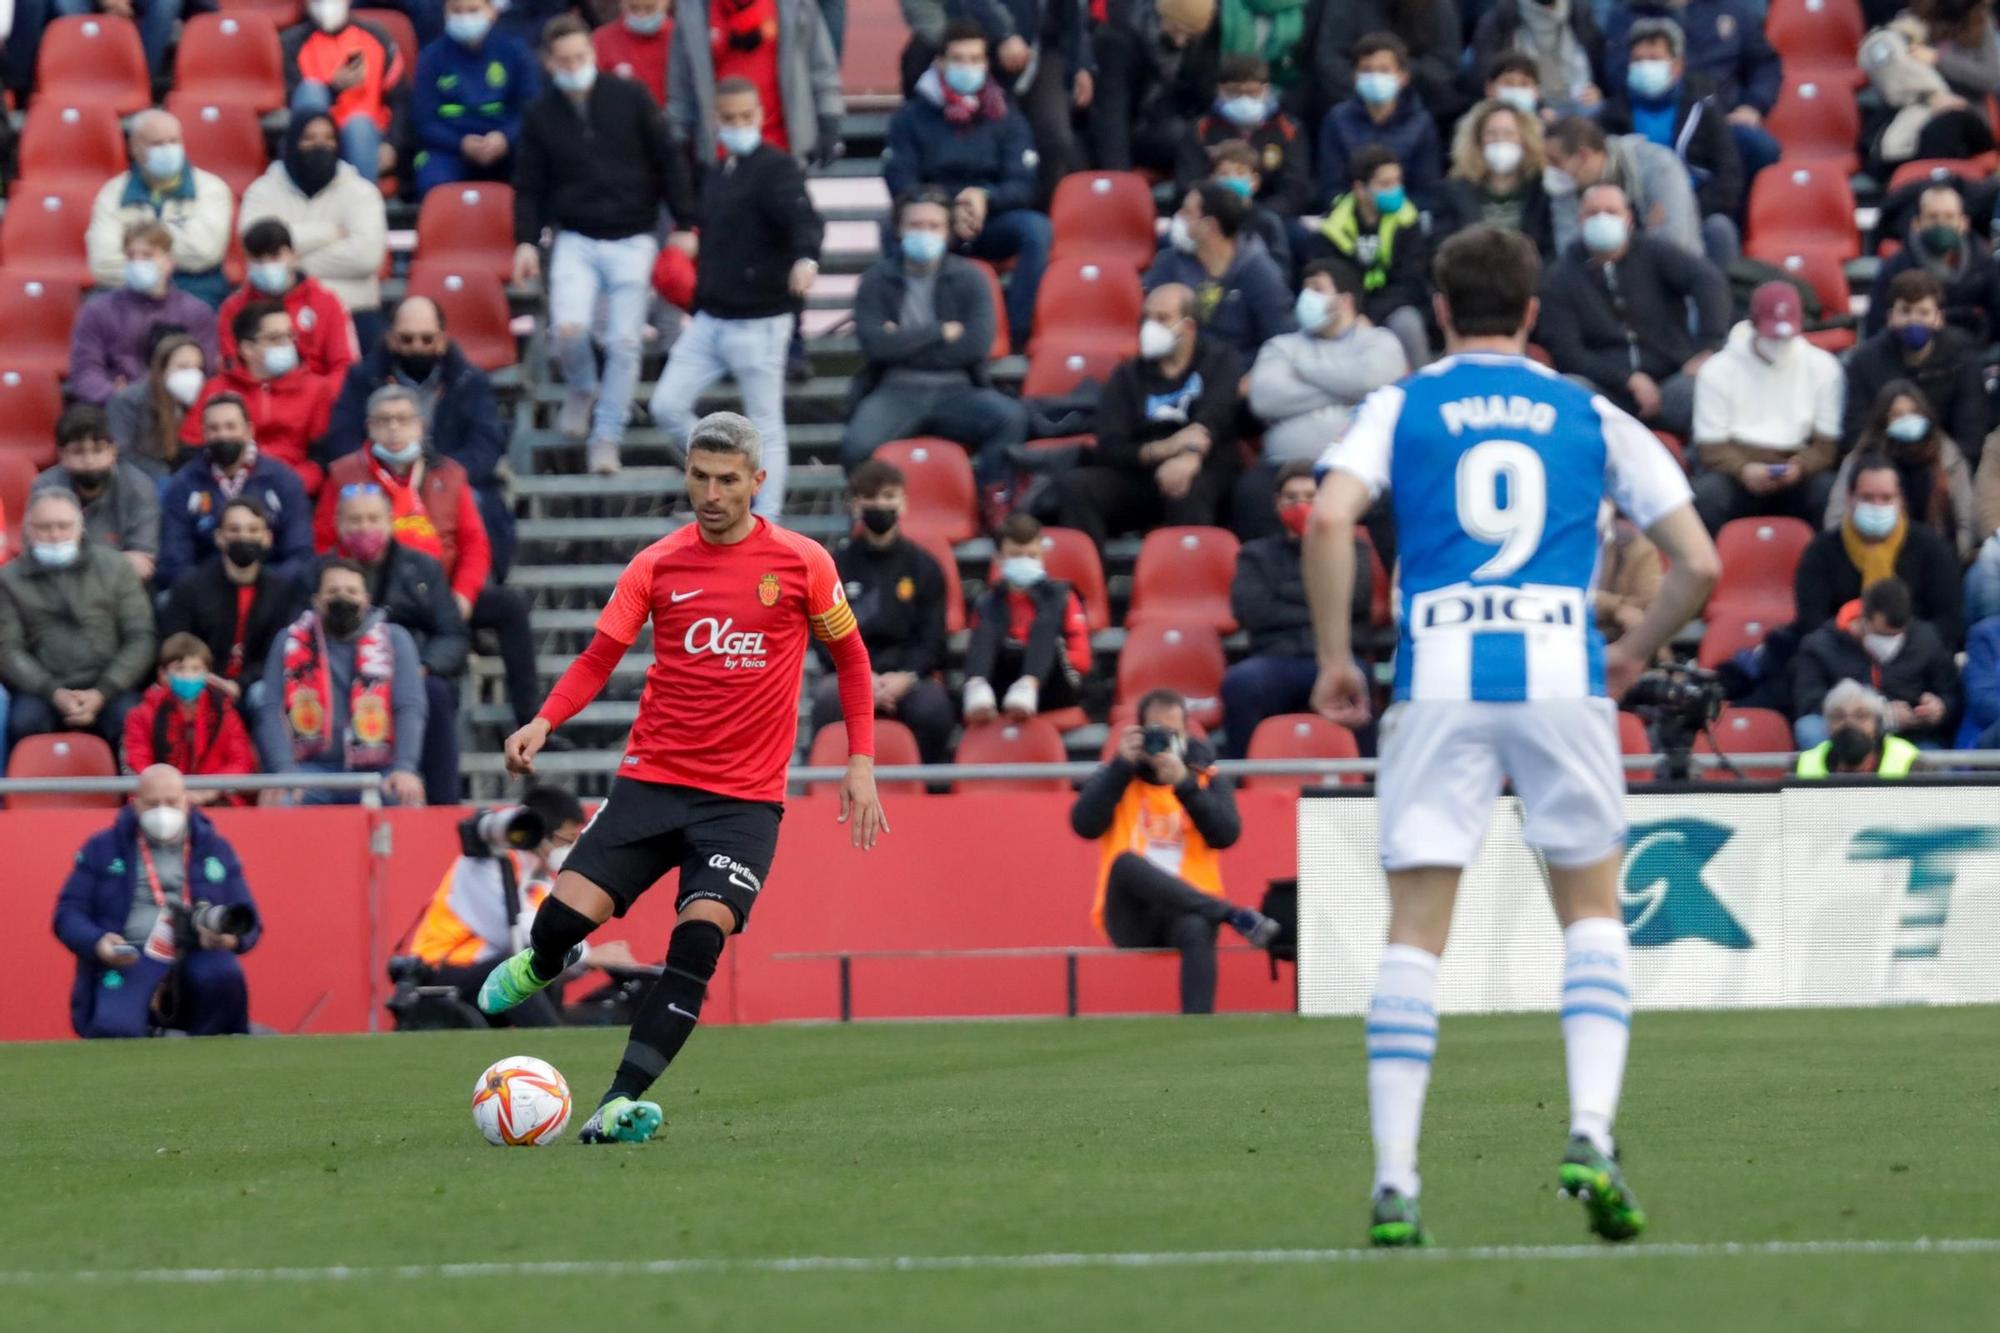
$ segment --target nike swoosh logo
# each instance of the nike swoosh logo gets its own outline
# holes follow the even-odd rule
[[[698,1016],[685,1010],[670,1002],[668,1006],[669,1011],[692,1021],[698,1022]]]
[[[698,589],[683,593],[675,592],[670,594],[670,601],[674,604],[678,604],[693,597],[699,595],[702,590]]]

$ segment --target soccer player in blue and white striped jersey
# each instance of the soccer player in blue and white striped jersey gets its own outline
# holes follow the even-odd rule
[[[1391,903],[1389,935],[1367,1021],[1371,1121],[1377,1159],[1371,1239],[1380,1246],[1428,1243],[1418,1215],[1417,1140],[1437,1033],[1435,983],[1462,869],[1476,857],[1504,780],[1522,800],[1525,839],[1543,858],[1566,944],[1562,1011],[1571,1103],[1571,1138],[1558,1174],[1566,1191],[1584,1200],[1593,1230],[1609,1241],[1634,1238],[1645,1220],[1617,1165],[1612,1130],[1629,1039],[1630,973],[1617,885],[1626,832],[1615,704],[1653,655],[1701,607],[1719,566],[1681,470],[1653,434],[1604,398],[1526,359],[1525,342],[1538,314],[1539,257],[1519,234],[1481,225],[1451,237],[1434,260],[1435,311],[1449,338],[1446,358],[1368,397],[1344,437],[1328,449],[1303,557],[1321,670],[1313,706],[1348,726],[1366,721],[1369,695],[1348,643],[1355,524],[1386,489],[1398,531],[1398,644],[1393,702],[1381,720],[1377,799]],[[1669,574],[1641,623],[1608,649],[1594,626],[1598,508],[1607,497],[1649,534],[1669,560]]]

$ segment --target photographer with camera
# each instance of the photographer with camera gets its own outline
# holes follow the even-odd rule
[[[1279,933],[1280,923],[1224,897],[1219,854],[1241,835],[1241,822],[1230,781],[1214,772],[1214,755],[1205,742],[1188,737],[1186,702],[1173,690],[1151,690],[1138,702],[1137,725],[1126,728],[1113,755],[1082,787],[1073,806],[1070,824],[1079,837],[1099,840],[1102,856],[1092,920],[1114,945],[1121,948],[1176,948],[1181,954],[1181,1010],[1189,1014],[1212,1013],[1217,979],[1215,942],[1218,925],[1227,923],[1254,946],[1265,947]]]
[[[79,958],[71,1000],[72,1025],[80,1037],[143,1037],[174,1029],[195,1036],[249,1033],[247,987],[237,955],[255,946],[262,929],[237,855],[200,810],[191,809],[181,772],[163,763],[143,770],[132,800],[110,826],[86,841],[59,896],[54,918],[54,934]]]
[[[461,847],[414,932],[410,952],[423,966],[422,983],[453,987],[468,1006],[472,1005],[489,971],[527,944],[530,925],[584,824],[584,810],[573,793],[551,786],[534,786],[525,793],[518,806],[475,813],[458,824]],[[552,987],[491,1021],[496,1026],[543,1027],[561,1024],[559,997]]]

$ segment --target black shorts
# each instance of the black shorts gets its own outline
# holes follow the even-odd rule
[[[783,810],[782,804],[729,797],[684,786],[620,777],[614,780],[610,795],[584,829],[564,867],[596,884],[615,900],[615,915],[622,917],[643,893],[673,870],[680,870],[676,912],[697,900],[721,901],[731,909],[739,932],[744,929],[773,859]]]

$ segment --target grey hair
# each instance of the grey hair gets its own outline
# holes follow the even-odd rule
[[[1631,25],[1627,39],[1628,50],[1643,41],[1665,39],[1669,45],[1672,58],[1679,61],[1685,58],[1686,40],[1682,27],[1674,20],[1663,17],[1648,17],[1635,20]]]
[[[757,428],[743,415],[727,411],[717,411],[702,417],[690,431],[687,442],[688,452],[699,449],[710,452],[736,454],[745,458],[754,469],[762,465],[762,442]]]
[[[66,481],[52,479],[35,484],[33,488],[27,506],[27,511],[31,512],[43,502],[52,499],[57,500],[71,508],[82,517],[82,503]]]
[[[1891,730],[1891,716],[1888,700],[1880,693],[1852,677],[1837,682],[1828,692],[1823,701],[1822,716],[1829,716],[1837,709],[1856,702],[1864,704],[1876,715],[1880,729],[1885,734]]]
[[[398,401],[406,403],[422,418],[422,404],[417,394],[409,388],[399,384],[386,384],[372,391],[366,402],[366,416],[372,419],[383,406]]]

